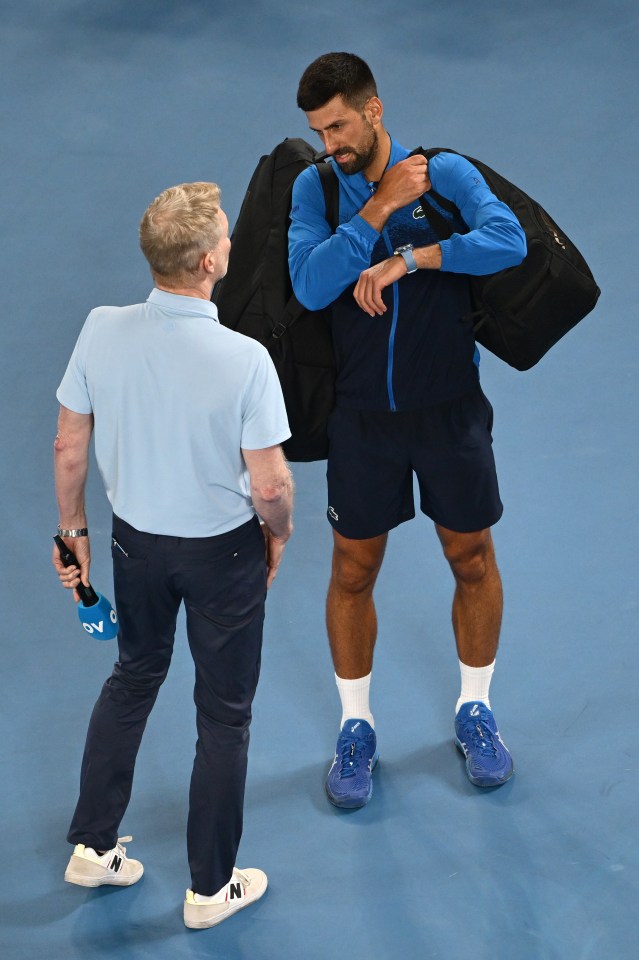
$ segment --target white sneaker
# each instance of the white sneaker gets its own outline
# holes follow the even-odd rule
[[[261,898],[267,889],[268,881],[266,874],[262,870],[250,868],[243,870],[234,868],[232,878],[217,894],[208,897],[199,895],[188,888],[184,904],[184,923],[188,928],[199,929],[211,927],[221,922],[234,913]]]
[[[81,844],[76,845],[64,875],[65,881],[87,887],[95,887],[105,884],[127,886],[136,883],[144,873],[143,863],[126,857],[126,848],[121,844],[132,841],[131,836],[118,839],[116,847],[100,855],[92,848]]]

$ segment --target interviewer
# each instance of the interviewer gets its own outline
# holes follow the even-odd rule
[[[67,839],[75,846],[64,879],[83,886],[131,885],[143,875],[142,863],[129,858],[118,834],[130,798],[135,762],[145,725],[171,661],[178,608],[184,602],[188,640],[195,667],[195,700],[198,737],[190,787],[187,841],[191,880],[184,904],[184,921],[188,927],[210,927],[262,896],[268,880],[262,870],[236,870],[236,855],[241,837],[251,706],[258,681],[266,590],[276,575],[292,526],[293,481],[279,444],[290,436],[279,381],[267,351],[260,344],[220,325],[210,297],[214,282],[226,273],[230,244],[227,219],[220,206],[220,189],[213,183],[188,183],[165,190],[146,210],[140,226],[140,244],[156,284],[145,304],[94,309],[86,320],[57,393],[61,406],[55,448],[55,473],[60,532],[77,557],[80,567],[63,568],[56,548],[52,557],[63,586],[70,588],[89,581],[90,552],[84,498],[90,440],[94,433],[96,458],[114,514],[112,549],[115,601],[120,623],[118,659],[98,698],[89,725],[81,773],[80,794]],[[168,781],[172,761],[166,753]]]

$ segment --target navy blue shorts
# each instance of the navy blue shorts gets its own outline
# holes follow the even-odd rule
[[[421,511],[439,525],[456,532],[472,532],[486,529],[498,521],[504,511],[499,494],[492,444],[492,407],[479,386],[459,398],[417,411],[395,412],[358,411],[336,407],[329,422],[328,489],[328,519],[335,530],[348,539],[366,539],[380,535],[414,517],[413,472],[418,479]]]

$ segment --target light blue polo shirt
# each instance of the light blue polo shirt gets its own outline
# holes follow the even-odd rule
[[[219,324],[214,303],[153,289],[146,303],[122,307],[105,306],[93,309],[86,320],[57,393],[58,402],[75,412],[94,415],[95,457],[114,513],[140,531],[182,537],[206,537],[232,530],[254,516],[248,474],[240,449],[262,449],[279,443],[291,436],[277,373],[264,346]]]

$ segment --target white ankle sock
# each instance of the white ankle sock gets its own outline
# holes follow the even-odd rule
[[[366,721],[374,728],[374,721],[369,704],[369,693],[372,673],[364,677],[350,680],[341,678],[335,675],[336,682],[342,705],[342,717],[340,723],[340,730],[347,719],[362,719]]]
[[[490,710],[489,692],[490,684],[495,665],[495,660],[487,666],[478,668],[470,667],[459,661],[461,677],[461,692],[455,708],[455,714],[460,710],[461,704],[472,701],[482,701]]]

